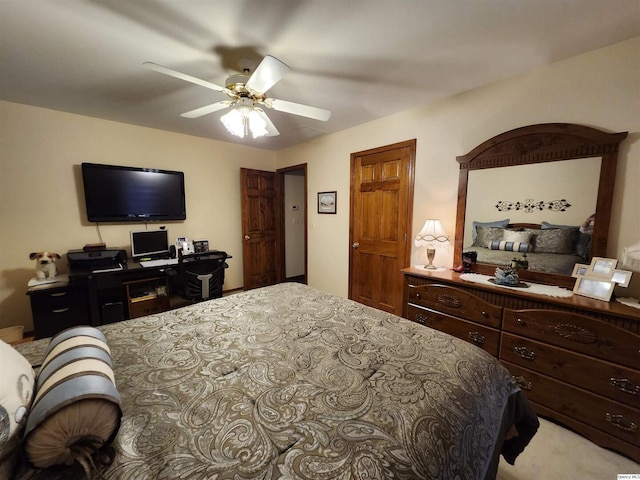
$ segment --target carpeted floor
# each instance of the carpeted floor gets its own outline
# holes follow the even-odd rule
[[[497,480],[562,480],[569,479],[592,480],[616,480],[617,474],[626,473],[640,474],[640,464],[620,455],[599,447],[583,437],[544,419],[540,419],[541,426],[538,432],[524,452],[517,458],[514,466],[509,465],[502,458],[498,471]]]

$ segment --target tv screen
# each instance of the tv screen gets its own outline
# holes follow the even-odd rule
[[[145,168],[82,163],[82,171],[87,217],[89,222],[117,222],[186,220],[184,176],[183,172]]]
[[[149,230],[145,231],[134,231],[130,232],[131,240],[131,247],[132,257],[150,256],[169,253],[168,232],[165,230]]]

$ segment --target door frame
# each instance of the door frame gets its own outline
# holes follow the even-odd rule
[[[304,226],[304,283],[308,285],[308,180],[308,172],[307,163],[281,168],[276,170],[276,194],[277,198],[276,207],[278,213],[277,218],[276,238],[278,243],[279,259],[277,267],[278,279],[281,283],[286,280],[285,227],[284,221],[285,217],[284,190],[284,177],[289,172],[303,170],[304,172]]]

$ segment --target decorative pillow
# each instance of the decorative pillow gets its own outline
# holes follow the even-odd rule
[[[58,464],[70,465],[76,461],[83,466],[89,479],[88,465],[93,463],[89,457],[111,442],[119,429],[122,413],[120,407],[120,397],[116,389],[109,348],[103,333],[92,327],[74,327],[61,332],[50,341],[37,379],[37,392],[26,427],[24,445],[27,458],[35,467],[44,468]]]
[[[529,243],[532,235],[531,232],[516,230],[504,229],[504,241],[508,242]]]
[[[579,226],[561,225],[556,225],[543,221],[541,224],[542,229],[548,229],[559,228],[572,230],[576,230],[576,246],[575,253],[580,256],[586,259],[588,256],[590,250],[591,236],[590,234],[581,232]]]
[[[557,229],[525,229],[533,234],[533,248],[535,252],[542,253],[567,254],[575,254],[576,250],[576,246],[577,230],[569,229],[555,228]]]
[[[515,242],[499,241],[495,240],[497,241],[492,241],[489,247],[492,250],[499,250],[520,252],[524,253],[528,252],[530,248],[530,244],[527,242]]]
[[[491,242],[497,240],[503,240],[504,230],[505,229],[496,227],[490,227],[476,226],[477,234],[476,240],[473,246],[489,247]]]
[[[35,374],[29,362],[17,351],[0,339],[0,387],[0,478],[11,478],[15,459],[13,454],[16,452],[15,448],[19,443],[20,435],[26,424],[27,416],[33,397],[35,386]]]
[[[472,226],[472,246],[486,246],[486,244],[481,244],[477,242],[477,227],[492,227],[505,228],[509,223],[511,219],[506,219],[502,220],[488,222],[483,222],[473,221]]]

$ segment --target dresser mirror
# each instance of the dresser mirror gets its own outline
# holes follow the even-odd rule
[[[588,261],[592,256],[606,256],[607,242],[619,144],[627,136],[626,132],[612,134],[580,125],[552,123],[523,127],[503,133],[484,142],[465,155],[457,157],[460,167],[454,259],[456,265],[461,263],[463,251],[475,251],[479,260],[471,266],[474,272],[493,275],[497,265],[507,265],[514,259],[526,262],[530,268],[518,271],[522,279],[571,287],[575,283],[570,273],[574,264]],[[597,214],[591,235],[578,232],[578,228],[591,213]]]

